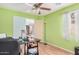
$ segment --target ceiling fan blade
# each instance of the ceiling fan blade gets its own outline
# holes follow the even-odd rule
[[[40,9],[45,10],[52,10],[50,8],[40,7]]]
[[[35,8],[39,8],[43,3],[38,3],[34,4],[34,6]]]
[[[39,3],[38,6],[40,6],[44,3]]]

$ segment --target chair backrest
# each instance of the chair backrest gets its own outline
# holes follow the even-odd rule
[[[14,38],[7,37],[9,38],[4,38],[0,39],[0,55],[18,55],[19,53],[19,45],[18,41],[13,39]]]

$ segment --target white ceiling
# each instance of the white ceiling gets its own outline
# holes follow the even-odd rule
[[[5,8],[13,10],[27,13],[31,13],[35,15],[38,15],[39,8],[38,10],[32,10],[34,3],[0,3],[0,7],[3,8]],[[50,11],[46,10],[40,10],[41,12],[40,16],[41,15],[46,15],[50,13],[60,9],[67,6],[71,5],[73,3],[45,3],[40,6],[42,7],[51,8],[51,10]]]

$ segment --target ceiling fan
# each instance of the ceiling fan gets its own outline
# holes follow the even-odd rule
[[[41,10],[45,10],[50,11],[51,9],[50,8],[42,7],[42,4],[44,3],[35,3],[33,6],[32,10],[36,10],[39,9],[38,14],[41,14]]]

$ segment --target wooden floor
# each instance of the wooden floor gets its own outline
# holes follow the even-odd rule
[[[72,54],[62,50],[55,47],[49,45],[39,44],[39,54],[42,55],[72,55]]]
[[[63,50],[53,46],[49,45],[44,45],[43,43],[39,43],[38,47],[39,45],[39,55],[73,55],[73,54]],[[22,49],[21,55],[24,55],[24,51],[23,47],[24,49],[24,45],[25,44],[21,45],[21,49]],[[26,47],[26,52],[27,50],[27,45]]]

